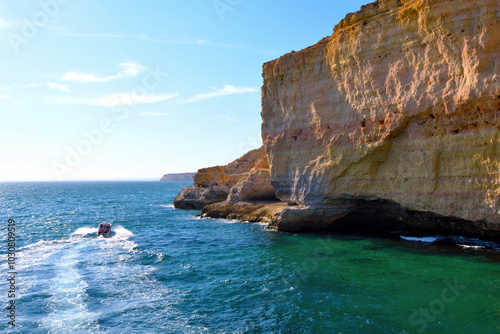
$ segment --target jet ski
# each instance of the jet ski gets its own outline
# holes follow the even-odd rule
[[[111,232],[111,223],[107,222],[104,222],[100,224],[98,228],[98,236],[102,235],[102,236],[106,238],[110,236]]]

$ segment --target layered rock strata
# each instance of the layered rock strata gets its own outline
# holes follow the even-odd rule
[[[228,200],[229,202],[234,203],[245,200],[276,200],[274,189],[271,185],[270,172],[266,154],[263,147],[253,150],[225,166],[219,166],[201,169],[193,176],[194,186],[185,188],[181,190],[174,200],[174,207],[184,209],[193,209],[200,210],[207,205]]]
[[[333,35],[306,49],[285,55],[263,65],[262,110],[262,136],[269,159],[271,183],[279,200],[297,204],[276,215],[272,225],[281,230],[304,230],[331,227],[342,222],[352,224],[358,218],[369,226],[384,220],[395,227],[413,227],[431,231],[465,232],[477,235],[500,235],[500,3],[496,0],[458,1],[396,0],[381,0],[363,7],[360,11],[349,15],[335,27]],[[384,208],[390,214],[382,214],[378,208]]]
[[[207,188],[201,187],[187,187],[181,190],[174,200],[174,207],[183,209],[200,210],[210,204],[225,201],[228,195],[227,188],[223,187],[216,186]]]
[[[225,201],[212,204],[204,207],[202,211],[202,217],[233,219],[248,222],[256,222],[272,224],[274,217],[281,212],[287,207],[287,203],[277,201],[271,202],[261,202],[257,201],[247,202],[240,202],[234,203]]]
[[[271,176],[267,156],[263,150],[263,155],[256,162],[253,168],[249,172],[245,173],[231,189],[228,196],[227,201],[232,203],[236,203],[242,201],[255,201],[276,200],[275,191],[271,184]]]

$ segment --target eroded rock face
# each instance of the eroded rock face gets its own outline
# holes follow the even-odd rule
[[[265,152],[255,164],[253,168],[247,173],[245,173],[231,189],[227,201],[229,202],[236,203],[242,201],[275,201],[277,200],[273,186],[271,184],[271,176],[267,156]]]
[[[252,201],[273,200],[277,200],[276,198],[274,189],[271,184],[271,177],[269,169],[256,169],[248,173],[239,180],[231,189],[227,201],[235,203],[241,201]]]
[[[237,183],[239,179],[243,176],[259,163],[262,163],[263,158],[266,154],[263,146],[258,149],[253,149],[234,161],[224,166],[218,166],[200,169],[193,177],[194,182],[194,186],[204,187],[223,186],[228,188],[228,190]]]
[[[264,168],[269,168],[269,165],[267,163],[267,158],[264,146],[250,151],[245,154],[239,158],[225,166],[225,167],[229,174],[234,175],[242,175],[250,170],[255,167]]]
[[[217,167],[212,167],[200,169],[193,177],[194,185],[198,187],[204,187],[206,188],[216,186],[221,186],[230,187],[232,180],[231,176],[226,170],[223,166],[215,166]]]
[[[500,230],[500,3],[496,0],[465,1],[385,0],[364,6],[359,12],[349,15],[335,27],[333,35],[306,49],[286,55],[263,65],[262,112],[262,134],[271,167],[271,182],[279,199],[308,207],[335,207],[337,200],[346,200],[346,213],[356,201],[388,201],[412,212],[424,212],[442,217],[453,217],[481,223],[480,230]],[[276,217],[277,225],[287,219]],[[285,211],[282,216],[293,213]]]
[[[230,192],[231,202],[237,202],[247,200],[276,200],[274,193],[274,189],[271,185],[270,180],[270,172],[266,153],[263,147],[253,150],[225,166],[219,166],[201,169],[194,175],[194,187],[184,188],[176,197],[174,201],[174,207],[184,209],[195,209],[200,210],[205,206],[209,204],[225,201]]]
[[[284,209],[286,208],[287,204],[283,202],[266,203],[262,202],[243,202],[233,203],[227,201],[216,203],[203,207],[202,217],[233,219],[250,222],[271,223],[276,215]]]

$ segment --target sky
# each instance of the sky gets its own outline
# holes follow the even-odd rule
[[[28,0],[20,1],[0,0],[0,181],[43,181],[137,179],[158,179],[165,173],[195,172],[200,168],[227,164],[252,149],[260,147],[262,64],[291,51],[305,48],[332,34],[333,28],[347,13],[356,11],[368,1],[361,1],[207,0],[122,1],[110,0]]]

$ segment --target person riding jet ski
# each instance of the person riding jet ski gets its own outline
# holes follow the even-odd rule
[[[98,228],[98,235],[100,235],[107,236],[111,230],[111,223],[107,222],[104,222],[100,224]]]

